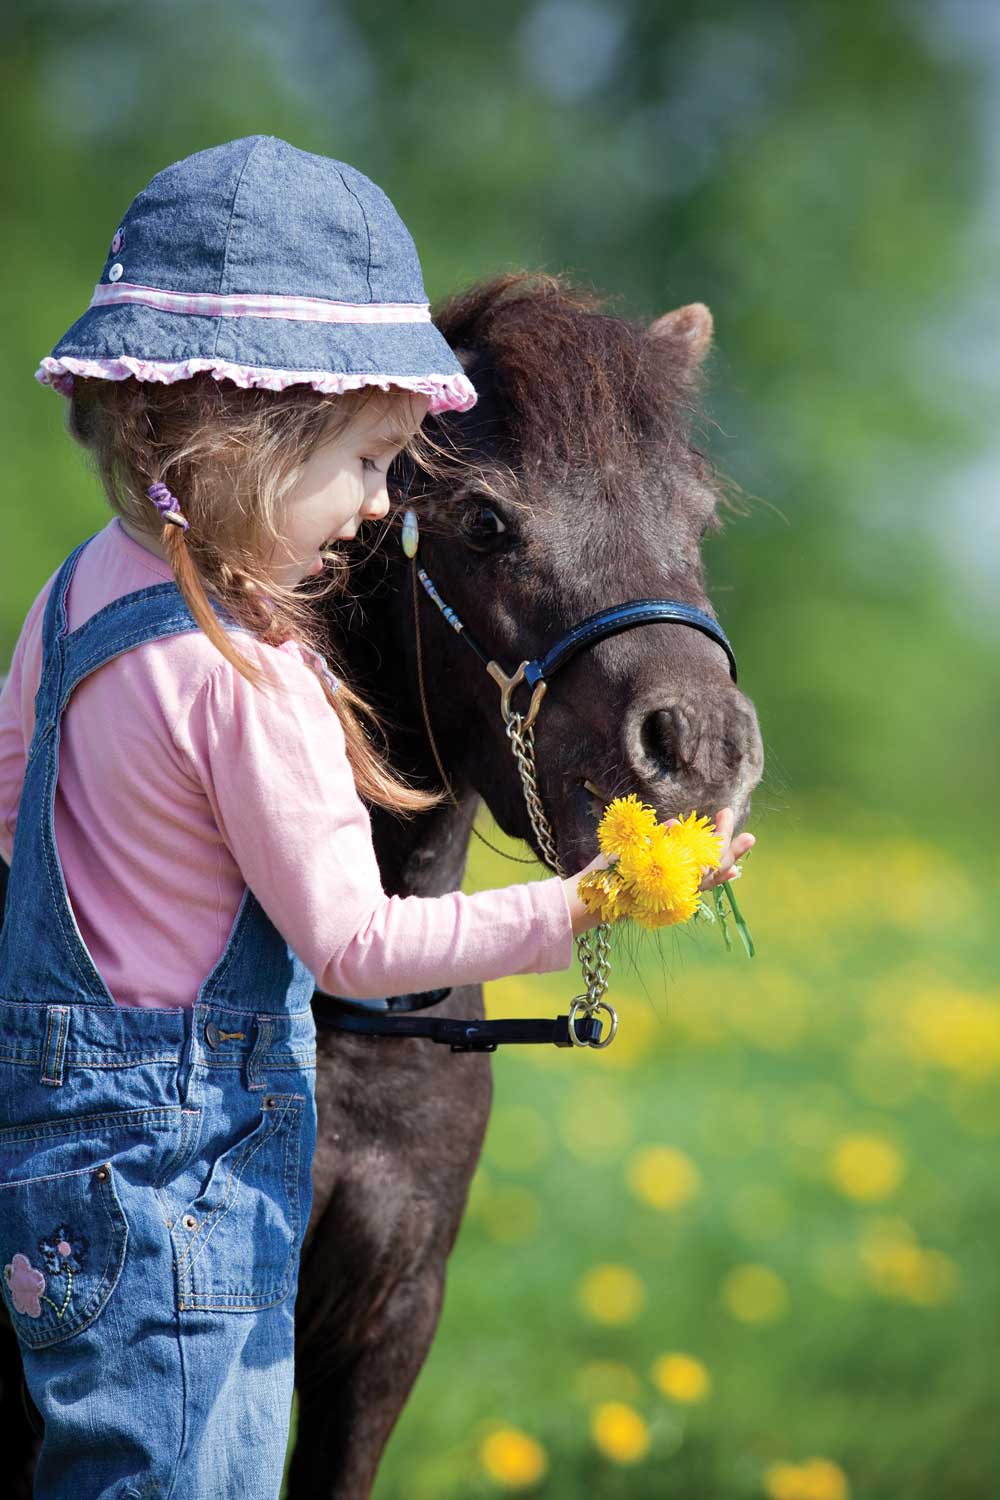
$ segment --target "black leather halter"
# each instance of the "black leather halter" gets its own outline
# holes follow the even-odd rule
[[[727,636],[715,619],[697,607],[674,600],[660,599],[638,599],[607,608],[588,617],[565,632],[544,655],[523,664],[523,681],[533,689],[540,680],[547,681],[579,651],[600,641],[641,625],[660,623],[682,623],[698,630],[717,643],[725,651],[732,680],[737,681],[736,659]],[[452,628],[467,642],[487,668],[496,664],[496,658],[484,650],[453,609],[445,603],[425,569],[417,568],[417,575],[423,587]]]
[[[449,1018],[420,1018],[389,1014],[424,1009],[441,1002],[452,991],[448,988],[372,1001],[359,1001],[318,992],[313,1000],[317,1023],[325,1028],[384,1036],[420,1036],[451,1047],[451,1051],[494,1051],[499,1044],[547,1042],[570,1047],[567,1016],[525,1020],[477,1021]],[[541,657],[522,663],[515,673],[507,675],[494,658],[485,651],[454,610],[447,605],[424,568],[415,569],[420,582],[447,622],[469,645],[504,691],[505,709],[514,688],[522,681],[533,691],[529,719],[533,719],[542,694],[553,675],[579,651],[609,637],[648,623],[679,623],[698,630],[719,645],[726,654],[732,682],[737,682],[736,658],[727,637],[715,618],[695,606],[668,599],[638,599],[603,609],[570,628]],[[599,1018],[582,1018],[575,1022],[581,1041],[600,1034]],[[331,1001],[332,1009],[321,1008],[323,1001]]]

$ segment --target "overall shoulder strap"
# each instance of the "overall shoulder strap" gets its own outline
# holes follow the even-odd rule
[[[48,734],[73,690],[81,680],[107,662],[145,642],[199,629],[175,581],[168,581],[120,596],[98,611],[74,632],[68,632],[67,594],[80,555],[93,537],[79,544],[60,567],[47,600],[43,620],[43,664],[35,703],[36,735]],[[225,629],[236,630],[244,629],[217,600],[210,599],[211,606]]]

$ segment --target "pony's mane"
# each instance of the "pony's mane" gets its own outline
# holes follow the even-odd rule
[[[471,377],[484,367],[497,382],[502,407],[509,413],[507,428],[523,465],[624,468],[649,459],[651,448],[700,472],[703,456],[690,437],[697,385],[687,350],[672,337],[651,335],[646,325],[608,312],[607,301],[559,276],[515,272],[478,284],[435,309],[434,320],[454,349],[472,354]]]

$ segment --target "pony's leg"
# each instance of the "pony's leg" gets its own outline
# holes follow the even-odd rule
[[[349,1366],[328,1366],[321,1377],[305,1363],[298,1391],[299,1406],[296,1444],[289,1475],[287,1500],[369,1500],[382,1454],[431,1344],[439,1319],[445,1280],[444,1259],[435,1265],[425,1267],[419,1276],[401,1279],[388,1295],[370,1329],[370,1341]]]
[[[4,1309],[0,1307],[0,1430],[4,1435],[3,1471],[6,1477],[1,1491],[12,1500],[31,1500],[34,1475],[40,1439],[33,1430],[25,1409],[25,1402],[31,1402],[23,1385],[23,1369],[18,1342]],[[35,1420],[41,1422],[36,1412]]]

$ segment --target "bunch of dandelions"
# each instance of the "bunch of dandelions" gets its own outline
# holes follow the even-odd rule
[[[700,887],[704,872],[720,866],[723,840],[707,817],[691,812],[668,828],[657,821],[655,810],[631,794],[608,803],[598,828],[599,848],[614,864],[581,877],[577,890],[586,907],[606,923],[628,916],[646,930],[684,923],[696,917],[719,923],[727,949],[731,948],[723,892],[731,905],[733,920],[750,957],[755,952],[750,934],[727,880],[710,891],[716,911],[703,899]]]

